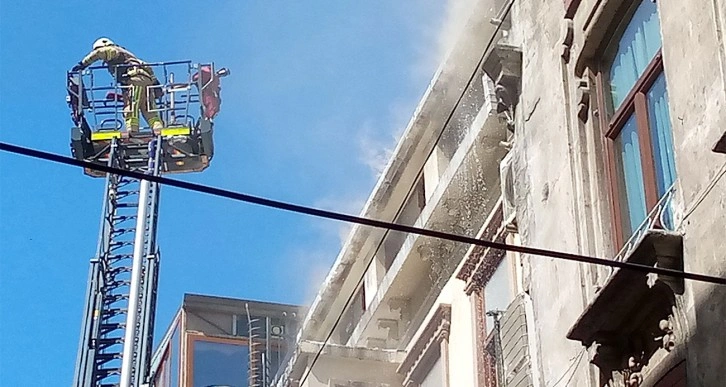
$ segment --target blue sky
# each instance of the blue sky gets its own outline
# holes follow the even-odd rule
[[[0,1],[0,140],[69,156],[69,114],[65,101],[65,72],[87,53],[95,38],[106,35],[148,61],[178,60],[211,61],[231,69],[233,75],[223,80],[223,108],[216,122],[215,157],[212,166],[204,173],[173,177],[295,203],[355,213],[367,198],[387,152],[407,123],[434,70],[446,41],[446,26],[452,23],[450,1],[421,0],[341,2],[311,1],[277,1],[158,2]],[[0,164],[0,385],[66,386],[71,384],[79,335],[89,259],[95,254],[104,180],[87,177],[77,169],[1,153]],[[158,241],[162,254],[156,331],[165,329],[185,292],[209,294],[290,303],[307,303],[338,252],[344,227],[338,224],[168,188],[162,189]]]

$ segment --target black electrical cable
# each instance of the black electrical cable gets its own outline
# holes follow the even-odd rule
[[[509,244],[473,238],[466,236],[398,224],[329,211],[275,200],[227,190],[158,176],[148,175],[138,172],[120,169],[55,154],[0,142],[0,150],[8,152],[68,165],[81,167],[132,178],[145,180],[188,190],[292,212],[379,228],[392,230],[480,246],[500,250],[600,265],[636,271],[646,273],[651,273],[716,284],[726,285],[726,278],[626,262],[537,248]]]
[[[365,279],[365,275],[374,261],[377,254],[386,241],[389,233],[393,229],[387,228],[376,247],[370,259],[363,270],[360,277],[347,298],[325,339],[313,359],[307,371],[300,380],[299,384],[301,385],[306,381],[314,366],[342,319],[346,310],[353,300],[356,295],[358,287],[362,286]],[[440,141],[443,137],[453,117],[463,100],[466,92],[471,86],[474,80],[482,67],[484,61],[487,53],[491,48],[501,28],[502,23],[500,21],[497,25],[489,39],[482,55],[463,89],[464,91],[458,97],[453,107],[448,115],[427,155],[424,160],[430,159]],[[422,163],[413,181],[414,182],[409,189],[404,198],[410,198],[417,185],[416,182],[422,178],[426,163]],[[403,211],[405,207],[407,199],[404,200],[392,218],[393,222],[397,220]],[[514,0],[508,0],[510,1],[501,19],[502,21],[506,19],[513,5]]]
[[[120,169],[1,142],[0,150],[53,162],[90,169],[123,176],[150,181],[192,191],[302,214],[385,229],[386,232],[376,249],[376,253],[390,230],[397,231],[480,246],[495,249],[612,267],[646,273],[652,273],[722,285],[726,285],[726,278],[715,277],[701,274],[617,261],[549,250],[513,245],[409,226],[355,216],[293,204],[198,184]],[[352,292],[341,310],[330,331],[300,382],[301,386],[309,375],[356,293]],[[448,117],[433,145],[430,155],[443,136],[446,128],[463,98],[463,92]],[[489,50],[501,27],[499,23],[485,49],[485,53]],[[469,88],[481,65],[484,57],[483,55],[465,88]],[[510,0],[502,19],[507,18],[515,0]],[[361,285],[365,277],[365,272],[353,289]],[[418,179],[423,171],[423,165],[415,178]],[[396,217],[403,208],[403,204],[397,212]],[[414,187],[406,194],[409,196]]]
[[[695,273],[631,263],[543,249],[514,245],[492,241],[483,240],[465,236],[387,222],[303,206],[193,183],[116,168],[42,151],[0,142],[0,150],[7,152],[67,165],[81,167],[132,178],[145,180],[192,191],[282,210],[335,220],[436,238],[518,253],[533,255],[606,266],[646,273],[651,273],[704,282],[722,285],[726,285],[726,278],[717,277]],[[325,345],[324,342],[315,358],[319,358]],[[339,323],[345,309],[343,309],[335,323]],[[333,327],[325,342],[332,336]],[[315,364],[313,360],[309,369]]]

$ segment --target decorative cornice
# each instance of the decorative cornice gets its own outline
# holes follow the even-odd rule
[[[477,289],[470,294],[470,298],[474,312],[476,333],[476,370],[479,386],[487,386],[488,380],[491,376],[491,364],[489,360],[490,355],[487,350],[488,343],[486,331],[486,316],[484,308],[483,289]]]
[[[472,279],[477,272],[482,270],[482,262],[486,260],[486,256],[491,253],[490,249],[480,246],[475,246],[466,259],[456,276],[457,278],[466,282],[468,287],[475,286],[478,284],[472,284]],[[484,227],[484,230],[479,238],[483,240],[492,240],[503,239],[502,235],[503,211],[501,203],[494,208],[490,219]],[[471,290],[467,290],[467,294],[471,294]]]
[[[420,383],[428,370],[426,366],[432,364],[440,355],[441,343],[448,340],[451,322],[451,305],[447,304],[440,304],[438,308],[431,318],[419,337],[399,367],[397,372],[404,375],[404,386],[416,385],[413,383]]]
[[[591,363],[595,364],[603,374],[608,375],[615,371],[622,375],[626,387],[639,387],[643,384],[642,370],[660,348],[670,353],[676,346],[675,318],[676,296],[683,293],[683,281],[672,277],[621,270],[617,270],[608,280],[569,331],[567,338],[579,341],[588,348]],[[682,236],[671,232],[653,229],[646,232],[643,237],[625,257],[626,262],[683,271],[683,251]]]

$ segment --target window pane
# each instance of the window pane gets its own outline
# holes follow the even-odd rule
[[[621,212],[623,216],[623,227],[628,237],[643,221],[646,217],[646,207],[640,148],[635,117],[633,114],[628,120],[615,141],[615,150],[617,159],[617,169],[619,177],[621,190],[620,198],[626,202],[621,205]]]
[[[169,351],[167,351],[163,358],[160,365],[157,370],[154,380],[154,387],[172,387],[170,379]],[[178,385],[172,386],[177,387]]]
[[[661,46],[660,28],[656,4],[650,0],[643,0],[632,17],[621,38],[618,43],[618,47],[611,66],[609,76],[611,97],[613,110],[617,109],[622,103],[625,97],[642,74]]]
[[[181,330],[179,326],[180,322],[178,321],[170,340],[170,385],[174,387],[179,386],[180,360],[181,338]]]
[[[647,93],[649,118],[650,132],[653,154],[657,187],[659,198],[663,196],[673,183],[676,177],[671,125],[668,108],[668,97],[665,82],[665,76],[661,74]],[[661,219],[664,226],[668,229],[673,228],[673,221],[672,214],[669,208],[663,215]]]
[[[512,258],[505,256],[487,283],[484,288],[484,296],[485,312],[498,310],[505,311],[514,298],[514,291],[512,277]],[[488,335],[494,327],[494,320],[492,316],[487,316],[486,329]]]
[[[247,345],[240,345],[224,343],[219,343],[197,340],[193,342],[193,387],[204,387],[218,385],[237,387],[248,387],[247,373],[249,360],[248,355],[249,353]]]
[[[433,365],[420,385],[422,387],[442,387],[443,385],[444,368],[440,356]]]
[[[276,375],[282,361],[285,355],[283,350],[278,351],[272,350],[270,354],[266,358],[266,362],[268,366],[269,379],[273,379]]]
[[[671,125],[668,108],[668,97],[666,88],[664,75],[661,74],[648,92],[647,96],[648,100],[649,119],[651,139],[652,144],[658,192],[659,196],[663,195],[668,188],[673,184],[676,176]]]

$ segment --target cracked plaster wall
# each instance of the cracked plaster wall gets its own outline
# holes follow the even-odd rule
[[[726,128],[726,46],[724,42],[724,28],[726,24],[726,0],[702,0],[691,2],[672,0],[658,0],[664,44],[663,54],[676,156],[676,169],[680,181],[677,205],[679,212],[692,212],[681,225],[680,229],[684,234],[684,270],[726,278],[726,176],[717,177],[726,165],[726,155],[713,153],[709,150]],[[685,308],[687,331],[680,334],[679,339],[687,338],[687,372],[689,385],[719,385],[726,374],[726,340],[714,340],[715,335],[726,333],[726,287],[686,280],[686,290],[683,301]],[[715,186],[706,193],[713,181]]]
[[[605,257],[614,255],[617,249],[612,244],[610,209],[605,185],[596,118],[590,115],[588,123],[580,122],[575,114],[576,74],[574,60],[563,69],[561,54],[564,11],[559,2],[518,1],[513,8],[510,42],[523,48],[522,93],[517,108],[514,171],[518,223],[523,245]],[[705,192],[725,166],[726,156],[710,152],[711,146],[726,129],[726,48],[724,44],[726,5],[725,0],[702,0],[696,1],[658,0],[664,48],[663,53],[679,182],[675,202],[677,218],[693,208],[692,214],[680,225],[684,236],[685,270],[726,277],[726,243],[723,236],[726,229],[726,176],[720,178],[705,197]],[[540,257],[524,257],[526,290],[532,295],[535,319],[537,350],[542,369],[533,373],[541,385],[550,386],[566,373],[582,349],[579,343],[565,339],[565,334],[581,312],[586,302],[594,296],[593,284],[603,272],[583,265]],[[715,332],[726,333],[726,290],[721,287],[686,280],[686,293],[678,302],[685,307],[685,332],[679,332],[679,339],[688,338],[688,365],[689,385],[717,385],[723,381],[726,358],[726,341],[713,339]],[[597,386],[596,371],[585,360],[576,365],[570,386]],[[592,7],[609,1],[583,0],[574,21],[575,50],[582,44],[583,22]]]
[[[561,24],[564,12],[562,6],[534,1],[518,1],[513,8],[511,43],[522,47],[522,92],[516,115],[516,134],[514,150],[515,191],[518,223],[523,245],[568,252],[578,252],[577,223],[582,221],[575,214],[573,191],[573,176],[566,105],[564,101],[571,96],[565,94],[559,53]],[[565,338],[570,325],[580,314],[584,305],[579,264],[541,257],[523,256],[527,280],[524,288],[532,297],[536,330],[536,354],[539,358],[540,370],[534,370],[533,375],[541,386],[550,386],[566,373],[581,351],[581,345]],[[582,362],[576,369],[570,385],[587,386],[587,362]]]

